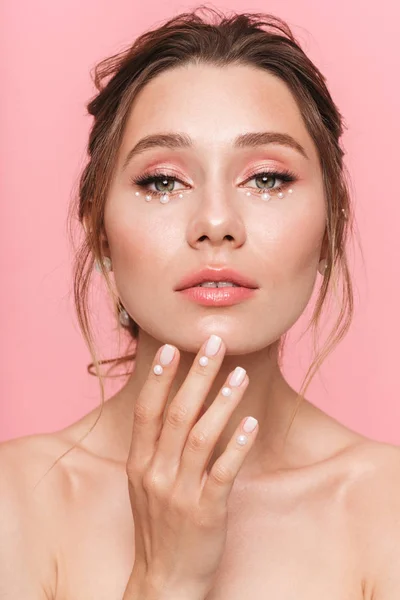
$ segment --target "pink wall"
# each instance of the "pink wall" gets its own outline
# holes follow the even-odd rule
[[[84,104],[93,93],[88,71],[100,59],[119,50],[143,30],[194,5],[159,1],[66,0],[25,2],[3,1],[0,27],[2,76],[1,111],[1,243],[2,247],[1,346],[0,440],[62,428],[85,414],[100,402],[100,391],[95,379],[86,374],[86,364],[91,360],[74,317],[71,288],[71,254],[65,230],[67,205],[83,161],[90,118],[85,116]],[[399,28],[400,7],[394,0],[383,0],[378,8],[371,2],[362,4],[340,0],[333,2],[314,0],[273,0],[250,4],[243,1],[215,4],[220,8],[275,13],[287,20],[303,43],[303,48],[327,77],[328,85],[350,128],[344,137],[348,165],[352,175],[358,225],[365,257],[365,268],[356,245],[350,257],[356,296],[356,315],[350,333],[325,364],[306,395],[311,401],[350,427],[378,440],[400,443],[400,391],[397,341],[400,337],[399,229],[400,211],[398,173],[400,122],[398,114]],[[310,360],[306,343],[300,343],[288,353],[286,372],[292,385],[298,386]],[[106,308],[100,309],[98,321],[105,357],[115,356],[111,325]],[[297,324],[294,332],[301,333],[304,319]]]

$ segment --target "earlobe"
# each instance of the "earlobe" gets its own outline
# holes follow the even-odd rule
[[[84,229],[86,235],[88,235],[90,230],[89,221],[88,217],[86,216],[84,216],[82,221],[82,225]]]
[[[103,256],[107,256],[110,253],[108,240],[107,239],[106,233],[102,230],[99,235],[99,239],[100,243],[101,253]],[[85,233],[87,237],[91,231],[88,220],[87,218],[83,218],[82,225],[84,229]]]
[[[325,259],[320,260],[318,268],[318,271],[322,274],[320,275],[325,275],[325,272],[328,266],[326,257]]]
[[[100,234],[100,243],[101,251],[103,255],[107,255],[110,254],[110,250],[108,240],[106,234],[102,231]]]
[[[318,271],[322,274],[320,275],[325,275],[326,270],[328,266],[327,262],[328,248],[328,239],[327,230],[325,227],[325,230],[321,246],[320,253],[320,261],[318,267]]]

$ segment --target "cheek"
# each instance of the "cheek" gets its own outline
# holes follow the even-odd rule
[[[114,231],[109,237],[112,253],[114,267],[116,271],[124,270],[125,272],[129,270],[134,274],[141,269],[149,266],[150,264],[156,266],[158,262],[162,263],[163,253],[159,236],[155,233],[153,234],[144,227],[135,227],[121,227]]]
[[[117,218],[109,214],[106,229],[107,238],[110,245],[113,264],[113,273],[116,286],[122,301],[127,300],[129,304],[146,301],[148,293],[153,297],[161,292],[174,261],[174,257],[182,245],[181,239],[178,235],[178,229],[172,230],[166,227],[165,220],[144,217],[139,211],[136,215],[124,215],[121,210]],[[159,281],[160,290],[156,289]],[[147,285],[151,282],[151,288]]]
[[[259,227],[256,238],[263,241],[255,244],[255,251],[264,265],[268,283],[268,276],[272,286],[282,291],[286,285],[291,289],[302,281],[307,288],[315,278],[316,270],[320,257],[321,247],[325,230],[325,212],[321,203],[316,203],[315,207],[301,206],[296,210],[280,211],[270,216],[267,227]]]
[[[120,193],[110,197],[106,206],[104,219],[107,238],[110,245],[115,273],[127,269],[134,273],[149,261],[153,262],[162,258],[161,244],[162,234],[161,228],[162,224],[156,219],[152,219],[147,204],[130,198],[128,194]]]
[[[281,252],[282,258],[285,262],[289,276],[293,277],[297,274],[308,272],[310,269],[315,270],[315,267],[319,260],[322,241],[325,227],[325,223],[318,223],[318,221],[311,221],[307,220],[303,223],[299,223],[286,232],[282,239],[282,245]]]
[[[296,214],[283,212],[278,213],[268,220],[268,227],[259,228],[254,243],[251,254],[257,254],[256,263],[263,265],[261,277],[265,292],[263,296],[265,302],[261,308],[258,318],[260,322],[266,319],[270,324],[271,339],[277,339],[294,325],[304,311],[310,300],[317,277],[317,269],[325,227],[325,217],[323,212],[314,211],[309,215],[305,209]],[[268,319],[268,315],[273,315],[273,322]]]

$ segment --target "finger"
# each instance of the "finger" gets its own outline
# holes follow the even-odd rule
[[[242,421],[229,442],[226,449],[220,457],[216,460],[205,481],[202,494],[202,501],[209,506],[226,505],[230,493],[235,479],[241,468],[246,457],[253,446],[256,437],[259,429],[257,420],[252,417],[246,417]]]
[[[219,336],[212,335],[201,347],[182,385],[169,405],[159,440],[153,464],[158,468],[159,472],[171,473],[171,469],[176,469],[179,465],[183,449],[190,431],[193,426],[222,363],[225,352],[225,345]]]
[[[164,409],[178,367],[180,354],[178,349],[173,346],[166,344],[157,351],[145,382],[134,405],[132,436],[127,465],[127,470],[146,466],[153,458],[162,426]],[[165,363],[171,356],[173,350],[174,355],[170,363]]]
[[[220,390],[215,400],[189,433],[182,455],[179,473],[179,484],[183,489],[188,491],[192,488],[199,489],[210,458],[221,433],[228,422],[248,386],[249,379],[244,368],[237,367],[228,377],[224,385]]]

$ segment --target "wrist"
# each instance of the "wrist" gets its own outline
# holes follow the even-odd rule
[[[206,591],[193,585],[163,584],[150,577],[144,582],[142,589],[142,595],[140,600],[204,600],[206,596]]]
[[[167,584],[152,576],[148,573],[134,569],[129,580],[122,600],[204,600],[207,594],[207,590],[201,589],[194,585],[177,585]]]

